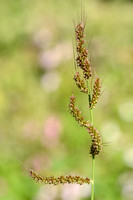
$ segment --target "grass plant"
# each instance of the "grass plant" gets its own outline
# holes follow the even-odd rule
[[[87,96],[84,92],[79,92],[72,78],[74,69],[72,59],[60,63],[54,71],[58,72],[61,81],[59,87],[53,92],[47,92],[44,88],[41,81],[43,77],[47,72],[42,69],[40,65],[40,58],[46,50],[50,50],[61,42],[67,41],[71,43],[73,33],[72,22],[72,18],[77,15],[77,9],[81,6],[81,1],[44,1],[32,0],[26,1],[22,0],[18,1],[3,0],[0,5],[1,21],[0,48],[0,63],[1,61],[0,76],[1,81],[0,88],[0,109],[1,113],[0,118],[0,150],[0,181],[1,185],[0,196],[1,200],[15,199],[20,200],[39,199],[38,195],[48,189],[42,184],[38,184],[30,178],[22,174],[23,168],[18,161],[19,159],[27,167],[32,169],[39,174],[60,176],[62,174],[66,175],[72,172],[71,175],[79,174],[84,177],[88,176],[92,179],[91,164],[91,157],[89,154],[90,137],[84,128],[80,127],[70,114],[67,111],[68,98],[72,92],[77,97],[76,105],[81,109],[85,119],[89,120],[90,116],[87,106]],[[98,76],[104,79],[104,88],[106,91],[104,95],[100,97],[100,100],[93,111],[94,124],[102,133],[103,139],[109,143],[103,150],[100,156],[96,156],[95,163],[95,199],[110,200],[123,200],[128,199],[129,193],[128,189],[132,186],[131,182],[127,184],[131,178],[131,173],[132,169],[129,165],[132,160],[127,153],[129,148],[132,148],[133,138],[133,116],[132,112],[133,104],[133,67],[133,45],[133,21],[132,2],[126,1],[123,3],[111,1],[108,4],[103,1],[84,0],[85,9],[87,12],[87,18],[85,30],[87,42],[93,34],[93,41],[89,49],[89,55],[91,55],[91,63],[96,69]],[[58,137],[58,143],[54,140],[50,142],[46,140],[44,126],[45,122],[53,115],[58,118],[61,128]],[[51,186],[51,194],[54,190],[58,191],[58,187]],[[88,189],[89,196],[91,183],[90,185],[85,185]],[[68,188],[79,187],[76,185],[69,185]],[[61,186],[62,192],[67,185]],[[41,34],[48,31],[49,35]],[[58,199],[60,199],[60,193],[58,192]],[[50,46],[45,45],[44,40]],[[63,50],[67,56],[65,47]],[[80,190],[85,187],[80,186]],[[127,188],[125,197],[125,188]],[[50,35],[51,43],[49,40]]]
[[[95,161],[95,157],[100,154],[103,145],[101,136],[98,130],[94,127],[93,114],[93,110],[95,107],[101,94],[101,81],[97,74],[94,80],[94,70],[88,57],[88,51],[86,47],[85,34],[85,18],[81,13],[81,18],[80,22],[75,25],[75,29],[76,51],[76,56],[74,56],[75,68],[76,71],[74,76],[73,79],[79,89],[79,91],[84,93],[87,97],[87,101],[88,101],[87,105],[89,109],[90,115],[89,120],[85,120],[84,116],[83,116],[81,111],[77,108],[76,103],[76,98],[73,94],[70,96],[69,105],[68,105],[70,113],[75,119],[81,127],[84,127],[89,134],[91,138],[90,154],[92,158],[92,178],[83,178],[79,176],[72,176],[70,175],[66,176],[62,176],[55,178],[54,176],[48,177],[42,177],[32,170],[29,170],[30,175],[33,179],[41,182],[45,184],[51,184],[55,185],[69,183],[76,183],[81,185],[85,183],[90,184],[91,182],[91,200],[94,200],[94,186],[95,178],[94,180],[95,174],[95,165],[94,167]]]

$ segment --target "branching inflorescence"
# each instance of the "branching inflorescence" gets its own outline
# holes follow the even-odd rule
[[[91,200],[94,200],[94,164],[95,156],[100,154],[103,145],[102,142],[101,136],[99,132],[93,125],[93,109],[97,103],[99,98],[101,94],[101,82],[100,78],[96,76],[94,81],[93,88],[91,88],[92,83],[93,79],[93,69],[90,62],[88,58],[88,51],[85,47],[85,36],[84,32],[85,28],[85,24],[82,19],[79,24],[75,26],[76,42],[76,54],[77,56],[75,61],[76,65],[76,72],[74,76],[74,80],[77,86],[80,90],[81,92],[85,93],[89,97],[87,97],[89,105],[90,117],[89,121],[86,121],[82,115],[81,111],[77,108],[75,104],[76,102],[76,98],[73,94],[70,98],[69,105],[68,104],[69,110],[70,112],[75,119],[79,124],[81,126],[86,128],[91,137],[91,140],[90,153],[92,157],[92,179],[91,196]],[[82,79],[79,70],[83,74],[83,78]]]
[[[73,176],[69,175],[67,176],[53,177],[55,176],[47,177],[43,177],[39,175],[32,170],[29,170],[29,173],[32,178],[37,181],[46,184],[59,185],[57,184],[74,183],[82,185],[83,183],[89,184],[91,181],[92,187],[91,200],[94,200],[94,160],[95,156],[100,154],[103,145],[102,142],[101,136],[99,132],[93,125],[93,109],[97,103],[99,98],[101,94],[101,82],[100,78],[96,76],[93,84],[93,88],[91,88],[92,83],[93,79],[93,69],[90,62],[88,58],[88,51],[85,46],[85,36],[84,32],[85,28],[85,24],[82,19],[79,24],[75,26],[76,44],[76,57],[75,61],[76,65],[76,72],[73,78],[79,90],[87,95],[87,97],[89,105],[90,117],[89,121],[85,120],[84,116],[83,116],[81,111],[77,108],[76,103],[76,97],[72,94],[70,97],[69,103],[68,107],[70,112],[75,119],[79,124],[82,127],[86,128],[91,137],[91,140],[90,153],[92,157],[93,164],[92,171],[92,180],[88,178],[83,178],[79,176]]]
[[[77,65],[77,69],[80,68],[83,74],[83,80],[81,79],[80,74],[77,70],[74,76],[74,80],[81,92],[83,92],[88,95],[89,103],[89,108],[92,115],[92,110],[95,106],[100,96],[101,92],[101,79],[96,76],[93,87],[93,91],[91,94],[91,87],[89,87],[89,83],[90,79],[92,81],[93,76],[91,64],[88,58],[88,50],[84,47],[85,43],[85,36],[84,32],[85,28],[85,24],[82,22],[79,23],[79,24],[75,26],[76,42],[76,50],[77,56],[76,61]],[[87,128],[88,131],[91,137],[92,144],[91,145],[90,150],[90,154],[91,154],[93,158],[101,152],[102,148],[102,140],[99,131],[95,128],[93,126],[93,122],[90,118],[90,121],[86,121],[82,115],[81,111],[75,106],[76,97],[72,94],[71,98],[70,96],[69,107],[70,113],[72,114],[75,119],[79,124],[79,125],[84,127]]]

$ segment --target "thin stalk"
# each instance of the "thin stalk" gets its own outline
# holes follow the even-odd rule
[[[92,157],[92,177],[91,190],[91,200],[94,200],[94,181],[95,169],[94,171],[95,167],[95,157]]]
[[[92,156],[92,178],[91,191],[91,200],[94,200],[94,184],[95,170],[95,158],[96,157]],[[92,126],[93,124],[93,111],[94,110],[90,109],[90,113],[91,119],[90,118],[91,121]]]
[[[91,191],[91,200],[94,200],[94,184],[95,170],[95,158],[96,157],[92,156],[92,176]],[[89,107],[90,107],[91,97],[91,87],[89,85],[89,81],[87,80],[88,94]],[[93,126],[93,109],[90,108],[90,122]]]
[[[94,110],[90,109],[90,121],[93,126],[93,111]]]

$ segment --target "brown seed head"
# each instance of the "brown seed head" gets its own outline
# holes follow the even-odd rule
[[[90,179],[88,178],[83,178],[79,176],[70,176],[72,175],[65,176],[61,176],[57,177],[57,178],[53,176],[49,177],[43,177],[34,172],[32,171],[34,170],[29,170],[30,176],[35,180],[39,182],[41,182],[45,184],[55,185],[68,183],[69,184],[79,184],[81,185],[87,183],[85,184],[89,184],[90,183]]]
[[[76,84],[79,88],[81,92],[83,92],[87,94],[88,93],[88,89],[85,84],[84,80],[81,80],[79,73],[80,72],[76,72],[74,76],[74,79]]]
[[[83,118],[82,113],[75,105],[76,98],[72,93],[72,96],[70,98],[68,107],[69,107],[70,112],[73,116],[75,119],[80,125],[81,126],[88,128],[89,122],[84,120],[84,116]]]
[[[90,108],[92,109],[96,104],[100,96],[101,92],[101,82],[100,78],[96,77],[93,88],[92,99],[91,97]]]
[[[92,144],[90,148],[90,154],[94,157],[100,153],[102,149],[102,145],[103,147],[102,142],[102,141],[99,131],[91,125],[90,124],[88,130],[92,139]]]
[[[77,52],[77,56],[76,60],[77,66],[78,66],[83,70],[84,78],[87,79],[92,76],[92,69],[90,65],[90,62],[88,60],[88,51],[84,46],[85,41],[84,38],[85,37],[84,32],[85,26],[81,23],[79,23],[75,28],[76,38],[77,46],[76,48]]]

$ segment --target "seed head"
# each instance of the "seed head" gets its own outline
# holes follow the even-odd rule
[[[84,38],[85,37],[84,32],[85,26],[81,23],[79,23],[75,28],[76,39],[77,45],[76,49],[77,51],[77,56],[76,60],[77,66],[79,66],[83,71],[84,78],[87,79],[92,76],[92,69],[90,65],[90,62],[88,60],[88,51],[84,46],[85,41]]]
[[[75,119],[80,125],[81,126],[88,128],[89,122],[84,120],[84,116],[82,116],[82,112],[75,106],[76,97],[72,94],[72,96],[70,96],[69,105],[68,105],[70,112],[73,116]]]
[[[93,92],[90,104],[90,108],[92,109],[96,104],[100,96],[101,92],[101,82],[100,78],[96,77],[93,88]]]
[[[80,72],[76,72],[74,76],[74,79],[76,84],[79,88],[81,92],[83,92],[87,94],[88,93],[88,89],[85,84],[84,80],[81,80],[79,73]]]
[[[91,125],[90,124],[88,130],[92,139],[92,144],[90,148],[90,154],[94,157],[100,153],[102,149],[102,145],[103,147],[102,142],[102,141],[99,131]]]
[[[57,178],[53,176],[49,177],[43,177],[39,175],[32,170],[29,170],[29,173],[32,178],[38,182],[41,182],[45,184],[56,185],[68,183],[69,184],[77,184],[82,185],[86,183],[87,184],[91,183],[90,182],[90,179],[88,178],[83,178],[79,176],[75,176],[77,175],[73,176],[69,175],[65,176],[61,176],[57,177]]]

